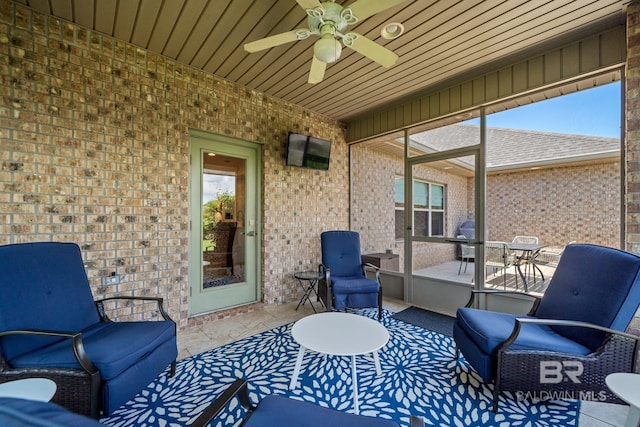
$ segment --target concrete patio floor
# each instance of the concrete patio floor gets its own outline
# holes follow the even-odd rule
[[[460,261],[451,261],[434,266],[414,271],[415,275],[462,283],[473,283],[473,278],[475,263],[469,262],[465,271],[465,264],[463,263],[459,275]],[[487,268],[487,277],[486,288],[491,289],[524,290],[523,283],[514,266],[511,266],[504,272],[498,270],[494,272],[492,267]],[[528,292],[535,294],[542,294],[548,285],[552,276],[555,271],[555,267],[543,266],[539,266],[544,276],[544,281],[540,276],[539,272],[536,271],[535,281],[532,272],[526,275]],[[522,268],[524,273],[524,265]],[[505,278],[503,274],[507,274]]]

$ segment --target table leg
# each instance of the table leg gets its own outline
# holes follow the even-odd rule
[[[524,290],[526,292],[528,292],[528,288],[525,276],[522,271],[521,266],[520,262],[516,263],[516,268],[523,282]]]
[[[305,346],[304,348],[301,344],[300,346],[293,373],[291,379],[289,387],[289,390],[293,390],[295,388],[301,367],[305,351]]]
[[[542,271],[536,264],[532,262],[532,264],[534,271],[534,279],[535,277],[535,269],[537,269],[541,276],[543,283],[545,279]]]
[[[638,427],[640,424],[640,408],[630,405],[625,425],[625,427]]]
[[[304,282],[300,279],[298,279],[299,282],[304,291],[303,295],[301,299],[296,307],[296,310],[298,310],[299,306],[304,304],[305,300],[309,302],[315,314],[317,312],[311,300],[310,299],[311,292],[314,290],[313,286],[313,281],[309,281],[309,285],[305,287]],[[316,294],[317,296],[317,291]]]
[[[373,354],[374,362],[376,370],[377,375],[381,375],[381,366],[379,358],[378,351],[375,351]]]
[[[357,374],[356,363],[356,355],[352,356],[352,375],[353,391],[354,409],[354,413],[358,415],[359,413],[358,390]]]
[[[310,297],[315,290],[315,283],[314,279],[309,281],[309,286],[307,290],[306,297],[307,300],[310,304],[315,314],[317,312]],[[316,294],[317,296],[317,291]]]
[[[312,290],[315,293],[316,297],[316,301],[321,303],[321,306],[324,306],[324,302],[322,300],[319,296],[318,292],[319,282],[318,280],[315,280],[311,282]]]
[[[298,310],[299,306],[304,303],[305,300],[306,290],[302,281],[303,280],[298,279],[298,281],[300,285],[303,289],[305,291],[303,294],[303,296],[296,307],[296,310]]]

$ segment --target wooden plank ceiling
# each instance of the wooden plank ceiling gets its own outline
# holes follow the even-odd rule
[[[307,82],[316,37],[249,54],[243,48],[244,43],[307,26],[306,12],[292,0],[13,0],[18,3],[130,43],[341,121],[347,122],[352,118],[427,89],[442,86],[471,73],[493,68],[549,48],[558,47],[576,39],[625,22],[625,0],[409,0],[349,27],[400,55],[397,64],[387,69],[345,47],[340,60],[327,66],[324,81],[313,86]],[[406,30],[398,39],[386,40],[379,35],[382,25],[399,21]],[[338,4],[349,5],[354,0],[335,0]]]

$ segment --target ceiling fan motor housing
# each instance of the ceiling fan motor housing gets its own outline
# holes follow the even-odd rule
[[[381,45],[355,32],[345,32],[347,27],[389,8],[408,0],[357,0],[346,7],[335,3],[335,0],[295,0],[306,11],[308,24],[308,28],[302,28],[271,36],[245,44],[245,50],[251,53],[298,40],[304,40],[313,35],[321,38],[314,43],[314,54],[309,75],[308,83],[314,84],[322,82],[327,64],[337,61],[340,57],[344,45],[366,57],[385,67],[389,67],[395,64],[398,59],[398,55]],[[401,23],[395,23],[396,27],[401,27]],[[396,36],[395,30],[392,35]],[[397,35],[402,33],[398,30]]]
[[[349,9],[345,10],[341,5],[331,2],[323,2],[321,8],[307,9],[309,30],[321,34],[324,25],[329,24],[334,28],[334,31],[343,32],[349,24],[353,24],[358,20],[351,14]],[[344,9],[346,13],[342,13]]]
[[[333,2],[323,2],[321,7],[307,10],[309,30],[313,33],[319,34],[321,37],[314,45],[314,54],[316,58],[325,63],[331,63],[337,61],[341,55],[342,47],[340,42],[335,36],[342,37],[342,33],[347,26],[356,22],[357,18],[352,15],[350,9],[345,9],[340,5]]]

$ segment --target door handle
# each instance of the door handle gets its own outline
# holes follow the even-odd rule
[[[247,236],[252,237],[256,235],[256,232],[254,231],[244,232],[245,236]]]

